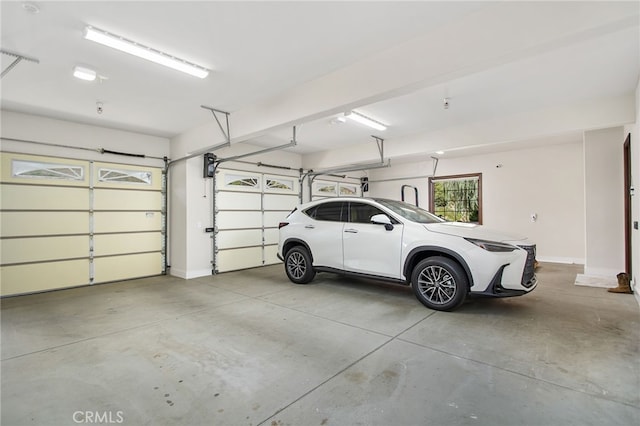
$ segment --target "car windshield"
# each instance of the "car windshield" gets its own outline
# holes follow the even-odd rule
[[[386,207],[404,218],[417,223],[437,223],[444,222],[446,221],[427,211],[413,205],[398,201],[382,199],[375,199],[378,203]]]

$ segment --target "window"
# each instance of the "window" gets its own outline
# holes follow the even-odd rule
[[[403,217],[414,222],[426,224],[429,223],[439,223],[444,220],[423,209],[413,205],[403,202],[393,200],[381,199],[376,199],[377,202]],[[396,219],[392,218],[392,223],[397,223]]]
[[[364,203],[350,203],[350,217],[349,221],[353,223],[371,223],[371,217],[378,214],[386,214],[374,206]]]
[[[322,196],[337,196],[337,183],[333,182],[323,181],[314,181],[312,194]]]
[[[266,188],[269,189],[283,190],[294,191],[294,185],[293,180],[289,180],[277,178],[266,178]]]
[[[260,186],[259,178],[252,176],[246,176],[227,174],[225,177],[225,184],[228,186],[237,186],[244,187],[259,188]]]
[[[80,181],[84,180],[84,169],[82,166],[74,165],[51,163],[29,161],[17,160],[12,160],[12,173],[14,177],[25,178],[62,179],[60,180],[76,180]]]
[[[482,174],[473,174],[437,177],[438,178],[429,178],[430,194],[430,211],[442,218],[448,221],[466,222],[482,224]]]
[[[317,220],[326,221],[338,221],[336,222],[347,221],[343,217],[343,205],[346,203],[338,202],[331,202],[327,203],[323,203],[306,210],[305,213],[312,218]],[[345,212],[344,212],[346,217],[346,210]]]
[[[357,196],[358,194],[358,185],[343,183],[339,183],[339,195],[342,196]]]
[[[147,171],[125,170],[118,170],[103,168],[99,168],[98,179],[101,182],[107,182],[130,183],[151,185],[152,181],[152,176],[151,172]]]

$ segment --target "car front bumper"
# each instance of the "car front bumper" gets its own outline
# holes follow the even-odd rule
[[[470,295],[494,297],[511,297],[525,294],[533,290],[537,285],[537,278],[535,274],[535,267],[536,245],[519,245],[520,251],[508,261],[499,266],[487,285],[482,289],[478,289],[476,284],[471,290]]]

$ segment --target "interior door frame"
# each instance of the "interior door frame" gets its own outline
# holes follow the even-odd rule
[[[631,200],[631,145],[630,137],[632,136],[628,133],[623,146],[624,178],[624,216],[625,244],[625,271],[631,278],[632,270],[632,223]]]

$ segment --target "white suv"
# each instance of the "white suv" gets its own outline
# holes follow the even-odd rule
[[[418,300],[431,309],[449,311],[461,306],[468,294],[497,297],[519,296],[528,293],[536,287],[537,281],[534,273],[535,247],[524,238],[497,233],[475,224],[446,222],[431,213],[406,203],[386,199],[348,198],[340,197],[311,202],[298,206],[280,223],[278,257],[284,261],[286,274],[293,283],[302,284],[310,282],[319,270],[376,278],[411,285]]]

